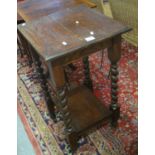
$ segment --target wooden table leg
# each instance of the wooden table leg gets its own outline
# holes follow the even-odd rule
[[[19,52],[21,59],[24,55],[22,47],[18,34],[18,29],[17,32],[17,43],[19,50],[20,54]],[[24,23],[24,21],[19,15],[18,13],[17,15],[17,25]]]
[[[31,54],[28,43],[25,38],[21,35],[21,34],[17,29],[18,41],[17,39],[18,42],[16,43],[19,43],[22,50],[21,53],[22,51],[22,55],[27,55],[28,57],[28,62],[30,67],[31,67],[33,62]]]
[[[67,90],[68,92],[66,85],[64,70],[65,69],[61,66],[56,66],[52,68],[52,72],[54,77],[54,81],[56,86],[56,90],[58,98],[58,103],[59,101],[58,107],[59,109],[62,113],[65,126],[65,130],[67,137],[66,137],[68,141],[68,142],[70,145],[72,151],[75,151],[77,148],[77,141],[78,137],[76,133],[73,132],[72,124],[71,126],[72,121],[68,107],[68,103]]]
[[[42,64],[38,55],[32,47],[31,50],[31,51],[33,58],[36,69],[40,83],[43,90],[44,95],[46,103],[50,116],[53,120],[55,122],[56,122],[55,109],[55,105],[51,97],[49,89],[48,84],[46,77],[43,72],[43,68],[41,66]]]
[[[117,83],[118,79],[118,73],[119,73],[117,69],[117,62],[119,61],[121,54],[121,36],[116,36],[118,37],[113,38],[112,42],[112,46],[108,49],[108,56],[111,62],[110,77],[111,75],[111,100],[110,111],[111,109],[113,113],[112,116],[112,124],[113,126],[117,126],[117,120],[119,119],[120,113],[120,108],[118,104],[118,87]]]
[[[22,59],[24,55],[22,47],[19,39],[17,35],[17,43],[19,50],[19,54]]]
[[[90,89],[93,90],[93,86],[92,81],[90,75],[89,61],[89,57],[87,56],[83,58],[84,70],[85,79],[84,80],[84,85]]]

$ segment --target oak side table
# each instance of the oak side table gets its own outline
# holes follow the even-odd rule
[[[67,8],[72,8],[77,6],[83,4],[88,7],[93,8],[97,7],[95,6],[97,5],[93,3],[88,0],[23,0],[25,1],[18,2],[18,17],[19,15],[22,20],[21,23],[22,23],[35,20],[42,17],[52,13],[54,13],[58,11],[64,10]],[[31,54],[30,50],[29,52],[28,44],[25,40],[25,38],[20,35],[19,30],[17,30],[18,34],[18,46],[20,47],[20,51],[23,51],[19,53],[21,54],[21,56],[25,54],[28,56],[29,64],[31,66],[33,62]],[[52,113],[52,109],[51,104],[47,102],[47,106],[49,111],[51,115],[51,117],[53,117]],[[46,71],[46,76],[48,76],[48,71]],[[44,62],[42,58],[42,63]],[[70,63],[69,66],[71,66]],[[22,50],[23,49],[25,50]],[[44,64],[45,66],[45,63]]]
[[[121,36],[122,34],[131,30],[132,29],[117,22],[95,11],[81,5],[76,7],[63,10],[24,24],[19,25],[18,29],[21,34],[26,40],[29,43],[33,57],[44,93],[46,97],[46,101],[50,107],[53,119],[55,119],[54,110],[54,104],[62,112],[67,134],[67,139],[73,151],[75,151],[77,147],[77,139],[86,132],[89,128],[106,121],[112,119],[113,125],[116,125],[120,111],[117,102],[117,91],[118,87],[117,85],[118,77],[117,62],[119,61],[121,54]],[[89,71],[89,66],[88,55],[108,47],[108,54],[111,64],[111,103],[109,109],[105,108],[93,94],[91,90],[92,86]],[[85,86],[80,86],[72,90],[67,90],[64,72],[64,66],[76,60],[85,57],[84,63],[85,73]],[[46,79],[41,66],[40,56],[45,61],[48,67],[52,86],[56,93],[57,98],[54,103],[49,93]]]

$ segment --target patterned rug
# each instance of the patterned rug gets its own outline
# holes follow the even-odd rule
[[[79,146],[77,151],[73,155],[137,155],[138,139],[137,131],[138,129],[137,125],[138,123],[137,112],[138,114],[137,75],[137,62],[138,56],[137,51],[138,49],[127,43],[128,42],[123,41],[122,46],[122,55],[121,59],[118,64],[119,68],[119,97],[118,101],[121,108],[121,116],[118,122],[118,126],[116,129],[111,127],[110,124],[107,125],[90,132],[87,137],[80,139],[78,143]],[[55,123],[50,119],[45,103],[41,88],[36,76],[35,70],[27,65],[27,60],[26,55],[23,59],[18,56],[18,94],[18,113],[25,127],[25,129],[37,155],[71,155],[68,145],[65,139],[64,128],[63,122],[61,120],[57,123]],[[110,63],[107,56],[107,52],[105,49],[103,53],[100,51],[94,54],[89,57],[90,63],[91,77],[93,81],[93,85],[94,93],[98,98],[102,102],[107,106],[109,106],[110,100],[110,81],[108,77],[109,71]],[[83,65],[80,59],[73,64],[78,68],[74,71],[68,71],[69,81],[73,82],[77,82],[78,84],[82,84],[84,76],[83,73]]]

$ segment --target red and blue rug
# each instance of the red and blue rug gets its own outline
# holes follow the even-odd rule
[[[76,155],[137,155],[138,139],[137,131],[138,129],[138,94],[137,85],[138,87],[137,79],[138,49],[127,43],[128,42],[123,41],[122,46],[122,56],[118,64],[119,68],[119,83],[118,81],[119,89],[119,98],[118,102],[121,108],[121,116],[118,122],[118,126],[116,129],[111,127],[109,124],[98,129],[88,134],[88,136],[79,140],[79,147],[75,154]],[[28,136],[37,155],[71,155],[69,148],[65,139],[63,122],[54,123],[50,118],[47,110],[41,88],[39,83],[35,72],[33,68],[29,68],[26,57],[22,58],[18,57],[18,113],[23,123]],[[110,81],[108,77],[109,71],[110,63],[107,56],[107,52],[105,49],[102,55],[102,52],[98,52],[94,54],[89,57],[90,62],[90,66],[91,76],[93,83],[94,94],[108,107],[110,103]],[[78,68],[76,70],[68,73],[69,80],[82,85],[84,77],[83,72],[83,65],[81,60],[79,60],[73,64]],[[104,62],[101,65],[101,60]]]

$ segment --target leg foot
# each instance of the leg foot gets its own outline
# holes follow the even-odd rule
[[[78,146],[77,141],[78,141],[78,137],[76,133],[72,133],[68,135],[67,139],[69,143],[72,153],[73,153],[77,150]]]
[[[118,106],[115,110],[115,108],[111,106],[110,109],[112,112],[112,117],[111,124],[113,127],[117,127],[117,122],[120,116],[120,109]]]

